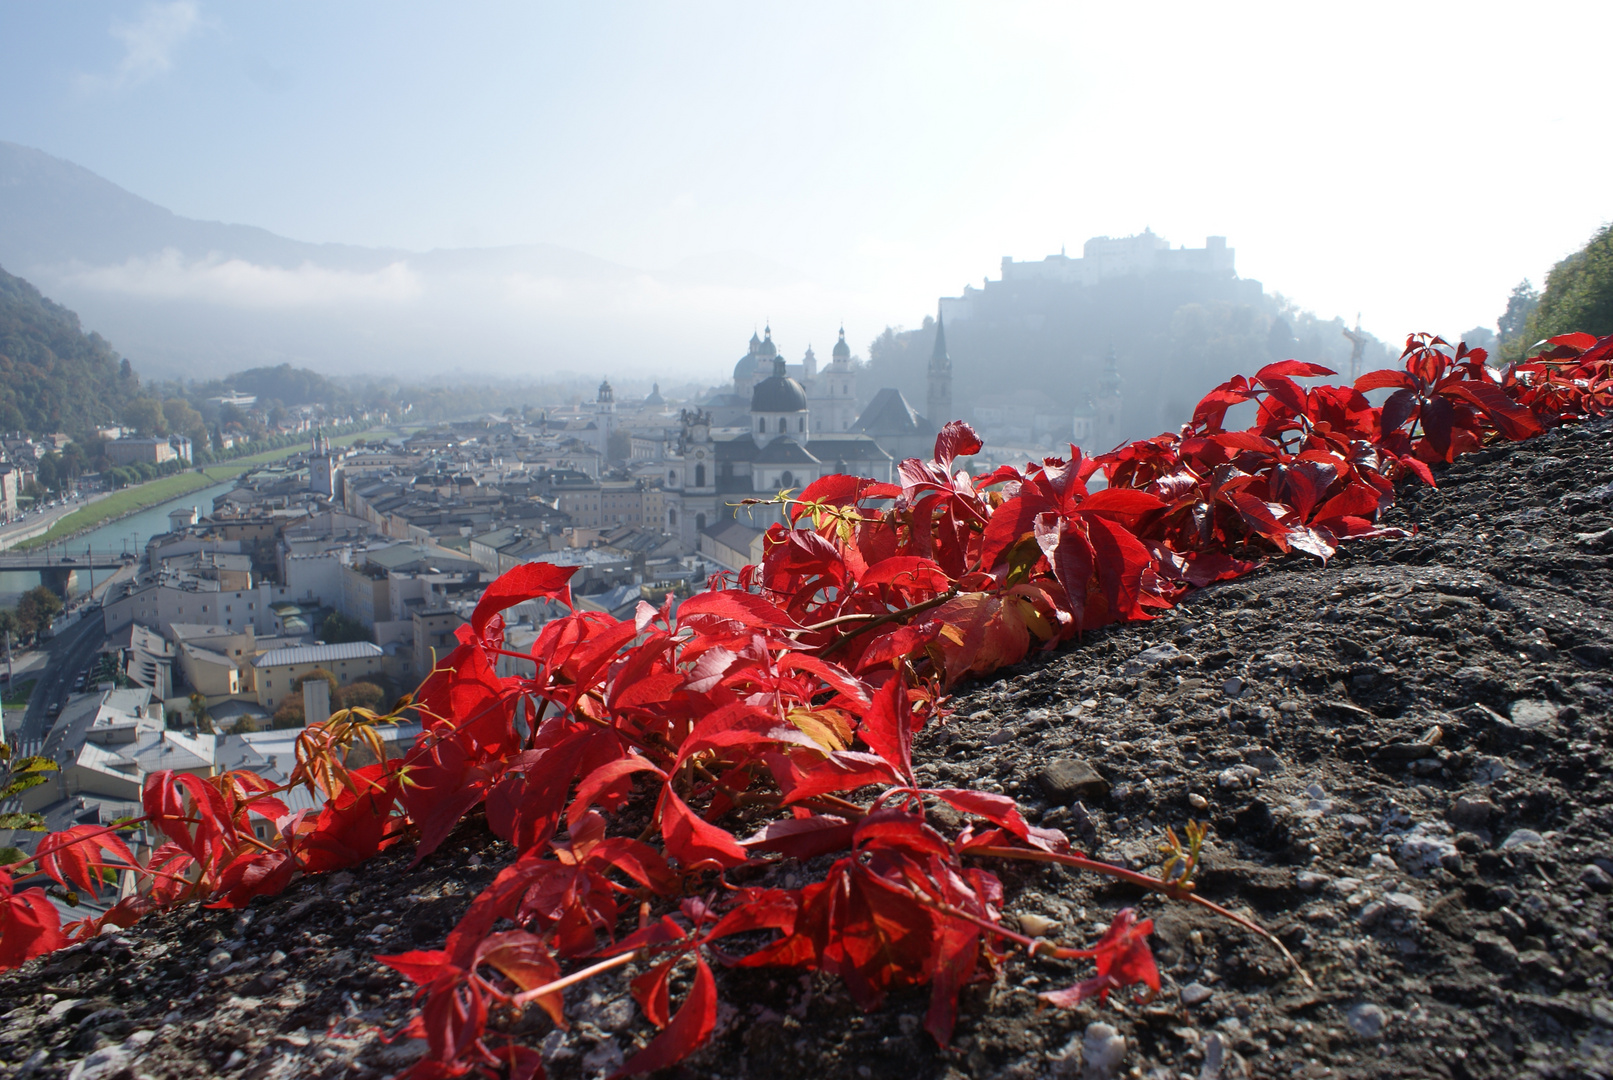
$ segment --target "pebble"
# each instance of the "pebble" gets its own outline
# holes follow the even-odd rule
[[[1581,883],[1597,892],[1605,893],[1613,890],[1613,875],[1609,875],[1603,868],[1593,862],[1583,868],[1579,876]]]
[[[1078,759],[1058,759],[1039,769],[1033,778],[1050,802],[1066,805],[1078,800],[1095,802],[1106,797],[1110,789],[1109,783],[1088,762]]]
[[[1428,826],[1420,824],[1402,838],[1395,852],[1395,862],[1409,873],[1423,875],[1440,866],[1453,872],[1461,868],[1461,855],[1453,842],[1448,837],[1428,831]]]
[[[1403,916],[1421,916],[1425,910],[1423,903],[1414,895],[1403,892],[1388,892],[1384,898],[1384,902],[1394,911]]]
[[[1296,884],[1302,893],[1313,893],[1319,891],[1329,882],[1330,878],[1325,874],[1309,871],[1303,871],[1297,874]]]
[[[216,948],[208,956],[206,962],[208,967],[214,969],[221,968],[231,962],[231,955],[228,950],[221,948]]]
[[[128,1072],[132,1056],[129,1051],[119,1046],[111,1046],[97,1050],[75,1064],[68,1074],[68,1080],[108,1080],[117,1075]]]
[[[1196,810],[1202,811],[1208,808],[1209,804],[1208,800],[1203,795],[1196,793],[1190,793],[1188,796],[1188,802],[1190,806]]]
[[[1126,1039],[1110,1025],[1095,1021],[1086,1027],[1082,1044],[1083,1080],[1110,1080],[1118,1070],[1126,1052]]]
[[[1238,790],[1248,786],[1260,775],[1259,769],[1247,764],[1235,765],[1223,771],[1217,776],[1217,786],[1224,790]]]
[[[1356,916],[1357,924],[1365,928],[1373,926],[1382,919],[1388,910],[1388,904],[1382,900],[1378,900],[1366,905]]]
[[[1196,1006],[1210,999],[1214,992],[1211,988],[1195,981],[1182,988],[1180,992],[1180,998],[1183,1004],[1189,1006]]]
[[[1548,730],[1556,727],[1560,709],[1550,702],[1538,700],[1521,700],[1513,703],[1510,712],[1511,721],[1520,728],[1528,730]]]
[[[1044,937],[1052,930],[1058,926],[1058,921],[1032,912],[1017,916],[1017,920],[1021,932],[1030,937],[1035,938]]]
[[[988,745],[993,746],[1000,746],[1013,741],[1016,734],[1012,728],[1002,728],[992,734],[987,740]]]
[[[1127,677],[1132,677],[1182,658],[1182,651],[1173,644],[1167,643],[1154,646],[1135,655],[1124,665],[1122,674]]]
[[[1451,804],[1447,816],[1451,822],[1459,828],[1471,831],[1487,827],[1493,816],[1499,812],[1499,807],[1489,799],[1480,797],[1460,796]]]
[[[1234,676],[1225,681],[1222,688],[1225,696],[1235,699],[1242,695],[1245,687],[1244,679]]]
[[[1500,846],[1503,851],[1517,848],[1537,846],[1544,842],[1542,836],[1537,832],[1527,829],[1518,829],[1509,834],[1502,842]]]
[[[1387,1020],[1385,1013],[1378,1005],[1368,1002],[1363,1002],[1349,1008],[1345,1014],[1345,1022],[1354,1032],[1364,1038],[1375,1038],[1383,1029]]]
[[[1209,1032],[1203,1040],[1204,1059],[1197,1080],[1221,1080],[1226,1052],[1226,1041],[1219,1032]]]

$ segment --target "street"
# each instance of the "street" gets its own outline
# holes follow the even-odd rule
[[[99,610],[93,610],[66,628],[41,648],[48,656],[46,666],[36,674],[37,682],[30,699],[20,736],[25,743],[43,739],[52,722],[49,712],[51,705],[63,702],[71,691],[77,675],[89,665],[105,638],[103,619]]]

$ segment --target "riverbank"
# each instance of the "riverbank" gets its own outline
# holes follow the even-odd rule
[[[266,451],[193,471],[171,475],[112,492],[59,519],[46,532],[15,544],[16,550],[25,551],[76,538],[97,528],[166,502],[239,477],[252,469],[288,458],[302,452],[306,448],[298,446]],[[331,440],[334,446],[350,446],[360,438],[385,433],[371,430],[342,436]]]

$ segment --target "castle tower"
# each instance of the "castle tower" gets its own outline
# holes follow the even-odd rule
[[[928,369],[927,417],[938,429],[954,418],[952,398],[952,365],[947,350],[943,321],[938,310],[936,334]]]
[[[1120,421],[1122,398],[1122,381],[1114,348],[1110,346],[1104,368],[1098,382],[1093,440],[1093,447],[1100,452],[1107,452],[1121,444]]]

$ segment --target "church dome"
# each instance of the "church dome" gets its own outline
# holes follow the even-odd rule
[[[840,362],[849,361],[850,357],[850,350],[845,340],[845,332],[843,326],[839,333],[839,339],[833,349],[832,357],[835,362]]]
[[[777,349],[772,340],[770,326],[767,326],[764,331],[765,336],[757,351],[757,355],[765,359],[771,360],[777,356]]]
[[[751,412],[764,414],[779,413],[804,412],[808,410],[807,396],[804,389],[800,383],[784,374],[782,361],[775,364],[775,374],[757,384],[753,392],[751,407]]]
[[[749,355],[754,356],[757,352],[761,345],[761,341],[757,334],[753,331],[753,335],[749,342]]]

